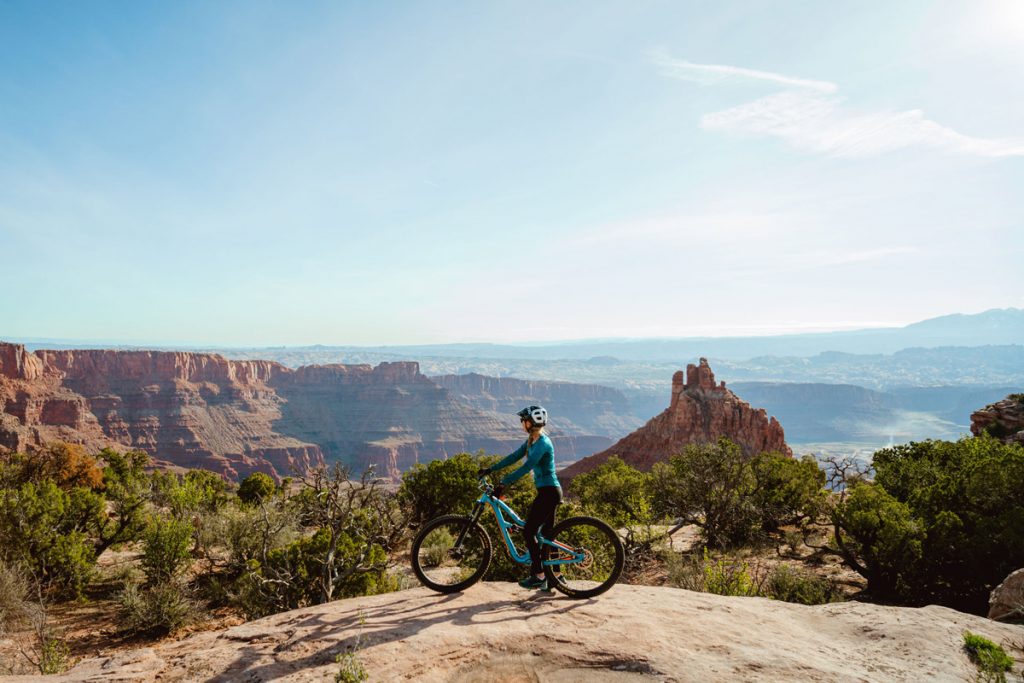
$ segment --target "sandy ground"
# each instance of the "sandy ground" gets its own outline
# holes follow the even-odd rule
[[[975,681],[977,671],[962,649],[962,633],[969,629],[1004,645],[1021,666],[1024,629],[939,607],[911,609],[852,602],[809,607],[756,598],[730,598],[663,587],[620,585],[596,599],[576,601],[555,595],[524,591],[510,583],[482,583],[461,594],[443,596],[421,588],[382,595],[350,599],[276,615],[220,631],[200,632],[182,640],[82,661],[64,676],[9,678],[4,681],[331,681],[339,669],[335,657],[353,649],[372,681],[702,681]]]

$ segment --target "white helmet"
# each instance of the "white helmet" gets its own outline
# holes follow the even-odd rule
[[[532,405],[521,410],[516,414],[523,420],[530,420],[534,426],[546,426],[548,419],[548,414],[546,409],[541,406],[536,405]]]

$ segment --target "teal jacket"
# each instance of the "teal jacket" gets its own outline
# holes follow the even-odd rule
[[[532,467],[535,487],[550,486],[561,487],[555,472],[552,441],[547,435],[542,435],[527,449],[528,440],[515,451],[504,458],[490,469],[499,470],[526,456],[526,461],[517,469],[502,478],[502,484],[508,485],[523,477]]]

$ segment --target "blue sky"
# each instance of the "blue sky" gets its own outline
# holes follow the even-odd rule
[[[233,345],[406,343],[767,333],[900,324],[947,313],[1024,306],[1024,4],[1011,0],[944,2],[351,2],[0,2],[0,244],[5,284],[0,295],[0,338],[39,337]]]

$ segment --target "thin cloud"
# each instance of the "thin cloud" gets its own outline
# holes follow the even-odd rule
[[[851,111],[844,99],[836,96],[838,84],[728,65],[700,64],[673,58],[663,51],[654,51],[649,57],[665,76],[706,85],[714,85],[740,80],[771,83],[785,87],[784,91],[730,108],[702,116],[700,126],[706,130],[780,138],[798,150],[840,158],[868,158],[911,147],[926,147],[950,153],[991,158],[1024,156],[1024,139],[991,139],[966,135],[928,118],[922,110],[862,112]]]
[[[993,158],[1024,155],[1024,142],[1017,140],[1002,140],[981,138],[965,135],[929,119],[919,110],[854,113],[844,108],[842,99],[795,92],[783,92],[703,116],[700,125],[707,130],[775,137],[780,138],[796,149],[841,158],[867,158],[911,147],[926,147],[952,153]]]
[[[770,72],[725,65],[709,64],[701,64],[671,58],[665,53],[657,51],[651,54],[651,61],[660,67],[662,74],[670,77],[706,85],[712,85],[728,81],[745,80],[763,81],[830,94],[837,92],[839,86],[830,82],[806,79]]]

